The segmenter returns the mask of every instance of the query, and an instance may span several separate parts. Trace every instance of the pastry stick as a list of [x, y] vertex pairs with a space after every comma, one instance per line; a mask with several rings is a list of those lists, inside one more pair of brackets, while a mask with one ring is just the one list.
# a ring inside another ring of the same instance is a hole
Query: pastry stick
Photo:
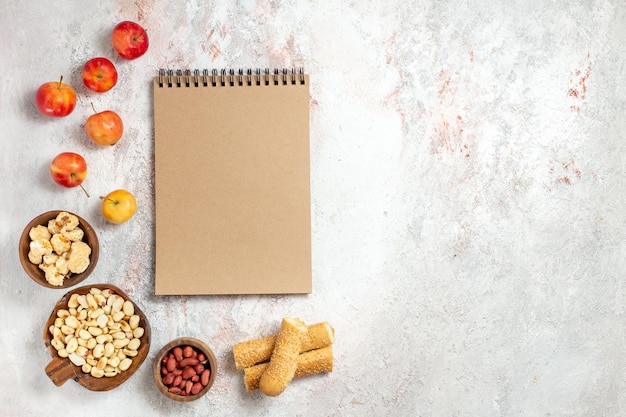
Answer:
[[[239, 370], [250, 367], [257, 364], [269, 361], [271, 355], [274, 348], [276, 335], [272, 335], [261, 338], [237, 343], [233, 348], [233, 353], [236, 369]], [[325, 322], [309, 325], [307, 331], [303, 337], [302, 342], [301, 353], [331, 345], [335, 340], [334, 330], [330, 324]]]
[[301, 320], [293, 318], [283, 318], [280, 329], [277, 335], [269, 363], [262, 375], [259, 384], [259, 388], [265, 395], [272, 396], [276, 396], [282, 393], [293, 379], [297, 365], [298, 358], [302, 344], [302, 339], [307, 331], [307, 327]]
[[[299, 378], [324, 372], [332, 372], [333, 368], [333, 355], [332, 346], [328, 346], [302, 353], [298, 357], [296, 370], [294, 374], [294, 378]], [[258, 389], [260, 380], [263, 373], [267, 367], [269, 363], [261, 363], [244, 369], [244, 384], [247, 392], [253, 391]]]

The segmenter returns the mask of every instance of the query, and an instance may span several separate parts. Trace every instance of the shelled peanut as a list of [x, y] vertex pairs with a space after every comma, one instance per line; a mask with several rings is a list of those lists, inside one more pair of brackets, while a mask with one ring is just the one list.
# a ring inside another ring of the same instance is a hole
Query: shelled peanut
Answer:
[[68, 301], [67, 309], [58, 309], [55, 321], [48, 329], [52, 336], [51, 345], [56, 349], [59, 356], [68, 358], [75, 365], [81, 368], [83, 372], [97, 378], [106, 377], [113, 377], [128, 369], [138, 352], [145, 329], [139, 326], [140, 318], [135, 312], [135, 305], [110, 289], [91, 288], [87, 294], [72, 294]]
[[175, 346], [162, 358], [160, 370], [163, 384], [167, 387], [169, 392], [185, 396], [198, 394], [202, 389], [208, 385], [211, 372], [206, 355], [196, 348], [189, 345]]

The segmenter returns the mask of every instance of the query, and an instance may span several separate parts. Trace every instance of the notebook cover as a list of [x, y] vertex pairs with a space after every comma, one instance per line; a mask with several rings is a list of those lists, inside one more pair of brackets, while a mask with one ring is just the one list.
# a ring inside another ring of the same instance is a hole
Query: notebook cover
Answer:
[[156, 244], [155, 293], [160, 295], [308, 293], [312, 292], [309, 118], [309, 76], [304, 74], [304, 84], [199, 86], [159, 86], [159, 77], [154, 78]]

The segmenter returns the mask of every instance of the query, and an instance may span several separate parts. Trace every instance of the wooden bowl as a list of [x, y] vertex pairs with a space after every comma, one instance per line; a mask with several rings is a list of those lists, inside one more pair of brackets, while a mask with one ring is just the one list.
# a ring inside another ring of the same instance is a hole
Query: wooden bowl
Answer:
[[31, 240], [29, 234], [31, 228], [40, 225], [47, 226], [49, 221], [57, 217], [61, 210], [54, 210], [42, 214], [36, 217], [27, 224], [22, 233], [19, 242], [19, 256], [23, 269], [30, 278], [37, 283], [45, 287], [57, 289], [66, 289], [78, 284], [87, 278], [94, 270], [98, 261], [100, 248], [98, 238], [95, 231], [89, 223], [79, 216], [73, 213], [67, 212], [76, 216], [79, 221], [79, 227], [83, 228], [84, 234], [82, 241], [91, 247], [90, 263], [86, 270], [79, 274], [73, 274], [68, 278], [64, 279], [62, 285], [58, 286], [53, 285], [48, 282], [45, 277], [45, 273], [38, 265], [31, 263], [28, 257]]
[[121, 289], [109, 284], [96, 284], [77, 288], [65, 294], [56, 304], [45, 326], [43, 336], [45, 346], [52, 357], [51, 362], [45, 367], [45, 372], [55, 385], [62, 386], [68, 379], [72, 379], [87, 389], [93, 391], [107, 391], [117, 387], [130, 378], [142, 364], [147, 357], [150, 347], [151, 332], [149, 324], [145, 315], [134, 302], [134, 314], [139, 316], [139, 327], [143, 327], [145, 333], [139, 338], [140, 344], [136, 356], [132, 357], [132, 363], [129, 368], [115, 376], [97, 378], [82, 371], [81, 367], [74, 365], [69, 358], [59, 356], [56, 349], [52, 344], [53, 337], [49, 330], [58, 317], [57, 313], [60, 309], [69, 310], [68, 303], [72, 294], [88, 294], [91, 288], [109, 289], [126, 300], [132, 301]]
[[[153, 373], [154, 381], [158, 390], [164, 395], [169, 398], [176, 401], [186, 402], [193, 401], [203, 396], [208, 392], [215, 380], [217, 373], [217, 361], [215, 355], [208, 345], [198, 339], [187, 337], [182, 337], [173, 340], [164, 346], [157, 354], [153, 363]], [[205, 368], [210, 370], [210, 376], [207, 385], [203, 387], [201, 391], [194, 395], [181, 395], [176, 393], [170, 392], [168, 387], [162, 382], [163, 376], [161, 373], [161, 369], [163, 358], [172, 350], [176, 347], [183, 347], [190, 346], [203, 353], [206, 358]]]

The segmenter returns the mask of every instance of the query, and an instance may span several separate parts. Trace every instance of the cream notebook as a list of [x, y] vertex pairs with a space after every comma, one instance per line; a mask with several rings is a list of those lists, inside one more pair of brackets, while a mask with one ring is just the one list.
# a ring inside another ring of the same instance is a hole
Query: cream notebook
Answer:
[[309, 76], [301, 71], [179, 71], [162, 71], [153, 79], [155, 144], [156, 262], [155, 291], [156, 295], [310, 293], [312, 289], [309, 116]]

